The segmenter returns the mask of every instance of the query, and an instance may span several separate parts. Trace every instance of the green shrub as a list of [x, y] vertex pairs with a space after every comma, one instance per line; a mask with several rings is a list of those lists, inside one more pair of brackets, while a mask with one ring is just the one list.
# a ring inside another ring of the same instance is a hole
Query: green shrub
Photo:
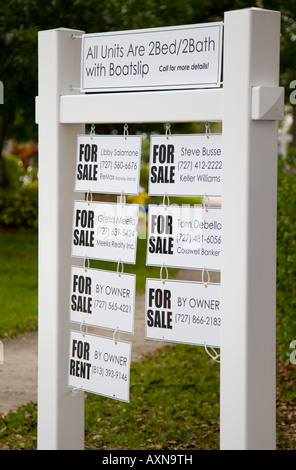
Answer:
[[293, 168], [288, 166], [286, 161], [279, 157], [278, 180], [278, 194], [277, 225], [277, 301], [278, 323], [278, 336], [279, 348], [286, 352], [291, 341], [296, 338], [296, 240], [296, 173], [293, 172]]
[[11, 155], [8, 156], [4, 155], [1, 157], [3, 158], [5, 178], [7, 182], [7, 186], [8, 190], [16, 191], [20, 189], [23, 184], [23, 180], [25, 173], [25, 169], [23, 164], [21, 160], [17, 156]]
[[0, 193], [0, 225], [7, 227], [27, 227], [36, 229], [38, 226], [38, 181], [27, 184], [18, 190], [2, 190]]

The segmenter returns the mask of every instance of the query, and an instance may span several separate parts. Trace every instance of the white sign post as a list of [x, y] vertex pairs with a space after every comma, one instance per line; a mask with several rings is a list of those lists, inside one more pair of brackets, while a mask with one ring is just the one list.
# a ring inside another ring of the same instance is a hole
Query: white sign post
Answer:
[[[38, 449], [81, 449], [84, 445], [84, 406], [82, 393], [72, 394], [68, 387], [69, 346], [69, 277], [71, 269], [71, 237], [74, 196], [73, 187], [77, 134], [84, 134], [84, 123], [223, 121], [223, 175], [222, 200], [223, 248], [221, 263], [221, 308], [224, 313], [221, 328], [221, 352], [220, 435], [221, 449], [275, 449], [275, 372], [276, 212], [277, 178], [277, 121], [283, 118], [283, 89], [278, 87], [279, 69], [280, 13], [253, 8], [224, 13], [224, 41], [223, 88], [174, 90], [116, 93], [79, 94], [81, 45], [82, 32], [64, 29], [40, 32], [39, 37], [39, 93], [36, 102], [36, 120], [39, 125], [39, 289]], [[174, 81], [167, 87], [174, 88]]]

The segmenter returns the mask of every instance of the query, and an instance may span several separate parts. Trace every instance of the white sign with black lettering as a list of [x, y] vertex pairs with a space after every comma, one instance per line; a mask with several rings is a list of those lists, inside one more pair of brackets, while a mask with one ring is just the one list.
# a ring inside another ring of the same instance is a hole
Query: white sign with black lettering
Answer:
[[69, 369], [68, 382], [69, 387], [124, 401], [129, 402], [130, 367], [131, 359], [131, 343], [89, 334], [85, 334], [75, 331], [70, 331]]
[[77, 158], [75, 184], [75, 191], [111, 194], [138, 194], [139, 190], [140, 161], [141, 157], [141, 136], [130, 136], [118, 135], [110, 136], [96, 135], [92, 136], [88, 135], [78, 135], [77, 144]]
[[81, 75], [81, 90], [86, 92], [168, 89], [214, 87], [220, 86], [221, 71], [222, 38], [223, 22], [218, 22], [198, 25], [190, 25], [116, 32], [86, 34], [82, 36]]
[[136, 259], [137, 237], [138, 211], [138, 205], [134, 204], [121, 204], [94, 202], [74, 201], [74, 208], [72, 238], [72, 256], [83, 257], [112, 261], [120, 261], [123, 263], [130, 263], [134, 264]]
[[221, 186], [222, 182], [222, 134], [198, 134], [196, 135], [169, 135], [168, 137], [159, 135], [151, 136], [150, 143], [150, 163], [149, 186], [149, 195], [155, 195], [204, 196], [203, 195], [220, 197], [222, 192]]
[[171, 280], [163, 281], [159, 279], [146, 279], [146, 295], [145, 299], [146, 317], [146, 339], [159, 340], [197, 345], [205, 345], [215, 347], [220, 347], [220, 332], [221, 322], [220, 299], [220, 284]]
[[222, 241], [222, 232], [221, 209], [211, 208], [206, 210], [201, 206], [179, 206], [149, 205], [148, 212], [148, 237], [146, 265], [152, 265], [192, 269], [201, 269], [205, 266], [207, 270], [220, 270]]
[[128, 333], [134, 333], [134, 328], [135, 291], [136, 283], [136, 276], [132, 274], [71, 266], [71, 273], [70, 300], [70, 321], [102, 328], [110, 329]]

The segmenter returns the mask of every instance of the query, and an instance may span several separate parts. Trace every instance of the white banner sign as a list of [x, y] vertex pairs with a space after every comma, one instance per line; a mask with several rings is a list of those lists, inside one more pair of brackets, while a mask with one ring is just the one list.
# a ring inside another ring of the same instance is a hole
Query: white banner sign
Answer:
[[116, 330], [128, 333], [134, 333], [134, 328], [135, 291], [136, 283], [136, 276], [132, 274], [71, 266], [71, 273], [70, 300], [70, 321], [102, 328]]
[[120, 261], [123, 263], [130, 263], [134, 264], [136, 259], [137, 237], [138, 211], [138, 205], [134, 204], [121, 204], [94, 202], [74, 201], [74, 209], [72, 239], [72, 256], [83, 257], [112, 261]]
[[160, 340], [198, 345], [205, 345], [215, 347], [220, 347], [220, 330], [221, 322], [220, 299], [220, 284], [216, 284], [182, 281], [167, 280], [163, 281], [159, 279], [146, 279], [146, 296], [145, 300], [146, 316], [146, 339]]
[[223, 23], [213, 23], [127, 31], [87, 34], [82, 36], [81, 77], [81, 91], [87, 92], [104, 91], [168, 89], [214, 87], [220, 86]]
[[211, 134], [208, 136], [204, 134], [197, 135], [169, 135], [169, 138], [163, 135], [152, 135], [150, 141], [150, 163], [149, 186], [149, 195], [159, 195], [202, 196], [206, 195], [219, 197], [222, 193], [222, 134]]
[[130, 365], [131, 361], [131, 343], [121, 341], [89, 334], [84, 334], [80, 332], [70, 331], [69, 369], [68, 382], [69, 387], [105, 396], [123, 401], [129, 402]]
[[140, 160], [141, 158], [141, 136], [105, 136], [95, 135], [91, 137], [90, 135], [79, 135], [77, 141], [77, 158], [75, 184], [75, 191], [77, 191], [112, 194], [138, 194], [139, 190]]
[[221, 257], [222, 237], [221, 209], [210, 208], [206, 211], [202, 206], [164, 206], [150, 205], [148, 209], [148, 237], [146, 265], [152, 265], [193, 269], [201, 269], [204, 267], [208, 270], [220, 270]]

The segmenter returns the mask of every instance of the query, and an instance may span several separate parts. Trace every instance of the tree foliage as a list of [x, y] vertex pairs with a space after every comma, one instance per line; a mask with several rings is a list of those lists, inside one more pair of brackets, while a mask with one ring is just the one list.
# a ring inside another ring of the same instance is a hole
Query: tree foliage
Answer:
[[255, 6], [282, 11], [283, 24], [282, 33], [282, 58], [281, 67], [282, 79], [288, 91], [290, 81], [295, 77], [293, 60], [295, 44], [295, 29], [294, 12], [296, 12], [296, 0], [285, 0], [253, 1], [247, 0], [226, 0], [216, 3], [209, 0], [149, 0], [138, 1], [134, 0], [51, 0], [42, 3], [37, 0], [0, 0], [0, 79], [4, 84], [4, 104], [0, 108], [0, 156], [4, 138], [13, 138], [24, 141], [37, 138], [37, 127], [35, 123], [35, 98], [38, 94], [38, 31], [63, 27], [83, 30], [87, 33], [189, 24], [223, 20], [225, 11]]
[[194, 0], [172, 0], [168, 1], [144, 0], [140, 2], [133, 0], [64, 0], [52, 0], [44, 3], [37, 0], [1, 0], [0, 17], [0, 79], [4, 83], [5, 97], [5, 102], [0, 111], [0, 151], [4, 137], [12, 137], [25, 140], [36, 138], [37, 128], [35, 124], [35, 98], [38, 94], [38, 62], [37, 58], [38, 42], [38, 31], [62, 27], [84, 30], [86, 33], [177, 25], [222, 20], [224, 11], [252, 5], [250, 1], [223, 1], [216, 5], [208, 0], [202, 0], [198, 3]]

